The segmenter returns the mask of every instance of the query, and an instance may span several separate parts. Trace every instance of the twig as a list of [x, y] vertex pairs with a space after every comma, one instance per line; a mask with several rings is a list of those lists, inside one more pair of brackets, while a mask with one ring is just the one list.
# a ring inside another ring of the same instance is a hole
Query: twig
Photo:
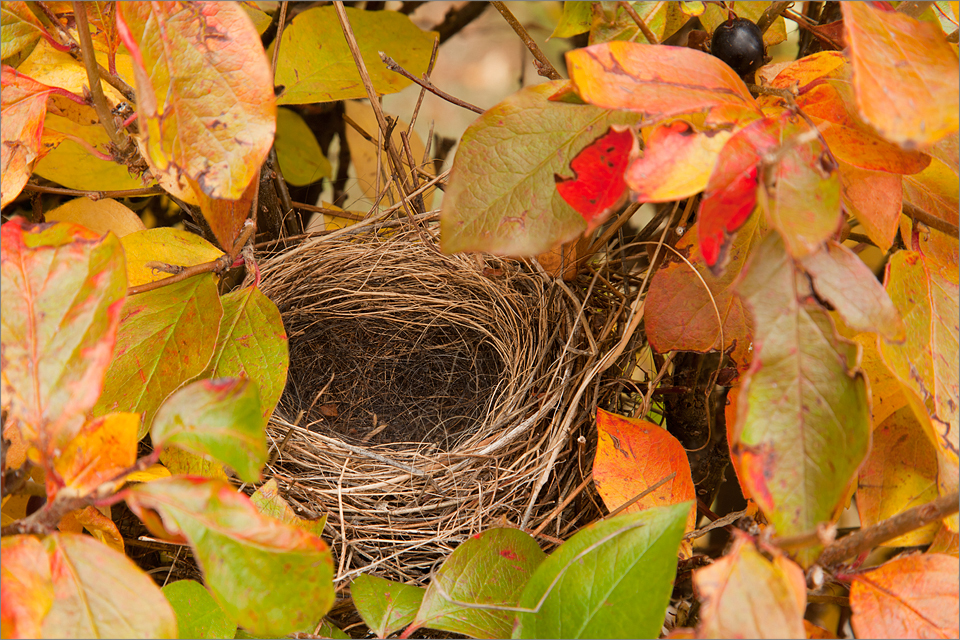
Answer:
[[347, 211], [329, 208], [305, 203], [295, 202], [291, 202], [292, 208], [301, 209], [307, 211], [358, 221], [365, 220], [364, 216]]
[[802, 28], [813, 35], [823, 43], [838, 51], [844, 48], [841, 43], [837, 42], [830, 37], [821, 32], [821, 27], [808, 19], [806, 16], [796, 13], [790, 10], [784, 10], [783, 15], [796, 23]]
[[862, 529], [827, 546], [819, 556], [817, 563], [822, 566], [833, 565], [872, 549], [882, 543], [919, 528], [927, 524], [947, 517], [958, 512], [960, 494], [955, 492], [949, 495], [940, 497], [928, 503], [903, 512], [865, 529]]
[[713, 521], [701, 528], [690, 532], [683, 536], [684, 540], [694, 539], [705, 535], [718, 528], [728, 528], [735, 523], [741, 518], [747, 515], [747, 509], [728, 514]]
[[762, 33], [765, 33], [776, 20], [793, 2], [787, 2], [780, 1], [771, 3], [756, 22], [757, 26]]
[[562, 503], [553, 510], [534, 531], [528, 532], [535, 537], [539, 536], [549, 523], [561, 513], [569, 504], [573, 500], [584, 490], [593, 479], [593, 472], [591, 471], [578, 487], [565, 498]]
[[130, 139], [125, 133], [118, 130], [115, 125], [113, 115], [107, 101], [100, 81], [99, 72], [94, 50], [85, 8], [81, 2], [73, 0], [72, 4], [77, 25], [77, 29], [81, 44], [80, 50], [86, 71], [93, 102], [101, 124], [116, 147], [122, 153], [126, 151], [130, 143]]
[[26, 191], [31, 191], [50, 194], [74, 196], [78, 197], [83, 196], [95, 201], [106, 198], [117, 198], [143, 196], [154, 195], [166, 193], [161, 187], [157, 186], [125, 190], [103, 191], [88, 191], [38, 185], [29, 182], [22, 188]]
[[533, 55], [535, 59], [535, 65], [538, 70], [538, 74], [551, 80], [559, 80], [563, 79], [540, 49], [536, 43], [503, 2], [494, 0], [491, 4], [497, 9], [518, 35]]
[[430, 29], [438, 33], [438, 40], [440, 44], [444, 43], [481, 15], [490, 3], [486, 1], [472, 1], [465, 4], [457, 9], [451, 8], [445, 15], [443, 21]]
[[380, 51], [380, 57], [388, 69], [401, 75], [441, 98], [453, 104], [480, 114], [484, 113], [484, 110], [471, 104], [461, 100], [439, 89], [428, 79], [419, 79], [404, 69], [391, 57]]
[[917, 19], [927, 8], [935, 3], [928, 1], [906, 1], [897, 6], [896, 11], [903, 14]]
[[654, 45], [659, 44], [659, 41], [655, 34], [651, 31], [641, 17], [628, 2], [627, 2], [621, 0], [617, 3], [619, 8], [623, 9], [637, 25], [649, 43]]
[[283, 0], [280, 4], [279, 21], [277, 27], [277, 33], [275, 37], [275, 43], [272, 61], [272, 70], [274, 82], [275, 84], [278, 57], [288, 6], [288, 2]]
[[[282, 173], [275, 149], [275, 143], [271, 147], [266, 163], [273, 176], [275, 188], [283, 208], [281, 215], [282, 221], [290, 221], [290, 225], [295, 227], [286, 230], [290, 233], [295, 234], [303, 231], [302, 226], [287, 217], [292, 210], [292, 203], [288, 188]], [[285, 28], [286, 18], [289, 2], [284, 0], [280, 5], [280, 16], [277, 29], [272, 60], [272, 72], [274, 85], [276, 83], [276, 74], [280, 47], [282, 43], [282, 36]]]
[[209, 272], [220, 273], [233, 265], [244, 246], [254, 233], [256, 228], [254, 221], [249, 219], [244, 222], [243, 229], [230, 252], [225, 254], [214, 260], [185, 268], [175, 275], [164, 279], [128, 288], [127, 295], [131, 296], [150, 291], [179, 282], [196, 275]]
[[921, 222], [929, 227], [955, 237], [960, 233], [960, 229], [956, 226], [947, 221], [932, 215], [924, 210], [909, 203], [903, 201], [902, 206], [903, 212], [909, 216], [915, 221]]

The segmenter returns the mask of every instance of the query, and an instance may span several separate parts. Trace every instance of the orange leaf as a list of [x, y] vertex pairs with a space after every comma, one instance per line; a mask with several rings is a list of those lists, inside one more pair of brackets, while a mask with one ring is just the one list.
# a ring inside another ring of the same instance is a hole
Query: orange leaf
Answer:
[[[85, 495], [135, 463], [137, 451], [138, 430], [140, 425], [140, 415], [136, 413], [112, 413], [105, 416], [93, 419], [85, 424], [75, 439], [54, 460], [54, 467], [66, 487], [79, 496]], [[47, 478], [48, 497], [52, 498], [59, 488], [50, 474]]]
[[197, 197], [202, 214], [209, 225], [222, 249], [226, 252], [230, 251], [239, 236], [244, 223], [251, 213], [251, 206], [258, 183], [256, 175], [238, 199], [225, 199], [213, 198], [205, 194], [199, 184], [194, 180], [186, 178]]
[[31, 175], [34, 163], [41, 157], [41, 140], [47, 100], [52, 88], [37, 82], [4, 64], [0, 77], [2, 92], [0, 125], [2, 140], [0, 147], [0, 170], [3, 176], [0, 201], [4, 207], [16, 198]]
[[726, 555], [708, 567], [696, 570], [693, 576], [694, 588], [702, 603], [698, 638], [806, 638], [803, 616], [806, 605], [806, 583], [802, 569], [782, 553], [774, 552], [772, 562], [762, 554], [746, 534], [736, 531], [733, 547]]
[[946, 40], [939, 23], [920, 21], [900, 13], [880, 11], [865, 3], [842, 3], [842, 10], [853, 71], [853, 82], [857, 105], [863, 118], [887, 139], [908, 148], [931, 144], [957, 131], [960, 124], [960, 66], [956, 52]]
[[715, 57], [693, 49], [616, 41], [567, 52], [569, 73], [578, 93], [586, 103], [603, 108], [632, 110], [644, 114], [643, 126], [674, 115], [708, 111], [707, 124], [753, 119], [762, 116], [746, 86], [730, 67]]
[[903, 176], [882, 171], [871, 171], [852, 166], [841, 161], [839, 165], [839, 174], [842, 188], [841, 196], [844, 207], [854, 215], [857, 220], [864, 228], [869, 238], [884, 250], [889, 249], [895, 239], [902, 209], [902, 200], [905, 182], [916, 176]]
[[725, 130], [714, 130], [698, 131], [689, 123], [681, 119], [656, 127], [647, 139], [642, 157], [631, 163], [624, 176], [629, 187], [634, 192], [637, 200], [645, 202], [664, 202], [682, 199], [700, 192], [705, 189], [721, 151], [732, 132]]
[[[842, 77], [848, 74], [846, 57], [840, 52], [836, 51], [823, 51], [805, 57], [789, 64], [784, 68], [770, 81], [770, 85], [775, 88], [788, 89], [795, 86], [801, 92], [813, 81], [826, 77]], [[758, 72], [760, 76], [764, 77], [764, 70], [771, 67], [765, 67]]]
[[953, 225], [958, 225], [958, 210], [960, 210], [960, 199], [957, 194], [960, 189], [960, 182], [957, 171], [941, 160], [935, 158], [926, 169], [917, 174], [903, 177], [903, 200]]
[[[647, 421], [620, 416], [597, 409], [597, 423], [599, 438], [593, 472], [598, 491], [608, 509], [613, 511], [672, 473], [676, 474], [673, 479], [627, 508], [627, 513], [655, 507], [675, 504], [696, 498], [686, 451], [677, 439], [664, 429]], [[696, 524], [696, 509], [692, 506], [686, 525], [686, 531], [692, 531]]]
[[82, 533], [83, 529], [87, 529], [96, 539], [117, 551], [123, 554], [124, 550], [123, 539], [115, 523], [95, 507], [91, 505], [79, 510], [72, 511], [62, 518], [58, 528], [65, 533]]
[[949, 555], [935, 554], [900, 557], [873, 570], [854, 576], [850, 594], [850, 602], [853, 613], [851, 622], [857, 638], [956, 638], [960, 633], [960, 600], [957, 577], [960, 572], [960, 560]]

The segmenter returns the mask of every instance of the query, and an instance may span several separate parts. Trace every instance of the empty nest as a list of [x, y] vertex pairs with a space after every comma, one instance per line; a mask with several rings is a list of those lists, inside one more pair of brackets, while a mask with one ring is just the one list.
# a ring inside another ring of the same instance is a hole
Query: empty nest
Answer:
[[[391, 228], [360, 225], [309, 240], [261, 262], [262, 291], [279, 306], [289, 340], [290, 362], [287, 387], [267, 430], [276, 454], [266, 476], [276, 478], [284, 495], [304, 517], [328, 516], [325, 534], [337, 558], [339, 584], [364, 571], [401, 581], [422, 582], [466, 537], [494, 526], [545, 527], [549, 518], [555, 537], [574, 526], [584, 508], [571, 503], [566, 515], [555, 508], [584, 479], [582, 452], [570, 436], [575, 428], [591, 422], [600, 386], [587, 379], [603, 345], [595, 336], [614, 320], [609, 312], [589, 312], [574, 290], [531, 267], [488, 256], [445, 256], [423, 230], [402, 224]], [[599, 306], [625, 307], [614, 297]]]

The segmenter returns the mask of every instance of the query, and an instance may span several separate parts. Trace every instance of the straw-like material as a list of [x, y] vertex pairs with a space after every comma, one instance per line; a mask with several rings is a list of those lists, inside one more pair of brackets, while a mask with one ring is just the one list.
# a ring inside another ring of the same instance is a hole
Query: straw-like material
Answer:
[[519, 263], [486, 256], [442, 256], [424, 230], [402, 225], [388, 229], [374, 227], [311, 239], [261, 262], [262, 291], [279, 306], [290, 341], [291, 364], [286, 391], [268, 429], [268, 437], [281, 452], [266, 474], [279, 480], [282, 494], [306, 516], [328, 515], [325, 533], [338, 559], [338, 583], [367, 572], [398, 580], [422, 582], [466, 537], [494, 526], [519, 526], [532, 530], [547, 519], [557, 521], [545, 533], [559, 537], [577, 524], [579, 513], [563, 515], [555, 509], [588, 473], [582, 447], [570, 438], [573, 429], [591, 421], [600, 386], [589, 379], [606, 347], [618, 337], [613, 329], [626, 304], [614, 296], [600, 297], [592, 285], [593, 305], [609, 308], [588, 310], [570, 287]]

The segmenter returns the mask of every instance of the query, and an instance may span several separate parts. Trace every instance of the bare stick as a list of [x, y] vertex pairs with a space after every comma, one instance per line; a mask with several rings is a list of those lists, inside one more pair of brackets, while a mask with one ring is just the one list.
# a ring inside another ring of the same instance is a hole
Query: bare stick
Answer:
[[457, 106], [482, 114], [484, 110], [471, 104], [461, 100], [439, 89], [428, 79], [419, 79], [404, 69], [394, 60], [389, 56], [381, 52], [380, 57], [388, 69], [397, 73], [416, 83], [425, 89], [433, 93], [439, 97]]
[[559, 80], [563, 79], [540, 49], [536, 43], [528, 33], [502, 1], [494, 1], [490, 3], [497, 9], [518, 35], [531, 52], [535, 59], [535, 65], [538, 70], [538, 74], [551, 80]]
[[104, 191], [91, 191], [77, 190], [59, 187], [44, 186], [28, 183], [24, 187], [24, 191], [31, 191], [41, 193], [72, 196], [84, 196], [95, 201], [107, 198], [117, 198], [141, 196], [155, 195], [165, 193], [161, 187], [157, 186], [126, 190]]
[[455, 35], [483, 13], [489, 4], [487, 1], [473, 1], [465, 4], [458, 9], [449, 9], [441, 22], [430, 29], [438, 33], [438, 42], [442, 44]]
[[770, 4], [757, 21], [757, 26], [762, 33], [765, 33], [776, 20], [793, 2], [789, 2], [777, 1]]
[[661, 487], [671, 480], [676, 477], [676, 472], [673, 472], [656, 483], [638, 494], [611, 512], [605, 519], [611, 518], [619, 514], [645, 497]]
[[659, 44], [659, 40], [653, 32], [649, 28], [640, 16], [629, 3], [621, 0], [617, 3], [619, 7], [624, 10], [637, 25], [649, 43], [654, 45]]
[[935, 3], [928, 1], [908, 1], [900, 4], [895, 11], [914, 18], [918, 18], [928, 7]]
[[818, 558], [817, 563], [823, 566], [834, 565], [848, 558], [854, 557], [871, 550], [879, 544], [956, 513], [960, 504], [960, 494], [954, 493], [938, 498], [926, 504], [905, 511], [879, 523], [851, 534], [827, 546]]
[[72, 3], [77, 24], [77, 29], [81, 44], [81, 54], [86, 71], [93, 102], [101, 124], [114, 144], [121, 152], [126, 150], [130, 142], [128, 137], [116, 128], [111, 110], [107, 102], [101, 84], [91, 36], [85, 8], [82, 3], [75, 0]]
[[960, 233], [960, 229], [956, 226], [942, 219], [932, 215], [924, 210], [906, 202], [902, 202], [902, 211], [916, 221], [921, 222], [929, 227], [955, 237]]
[[128, 288], [126, 295], [130, 296], [153, 290], [179, 282], [196, 275], [209, 272], [220, 273], [233, 265], [244, 246], [254, 233], [256, 228], [254, 221], [249, 219], [244, 222], [243, 230], [229, 253], [224, 254], [215, 260], [185, 268], [171, 277], [145, 284]]

